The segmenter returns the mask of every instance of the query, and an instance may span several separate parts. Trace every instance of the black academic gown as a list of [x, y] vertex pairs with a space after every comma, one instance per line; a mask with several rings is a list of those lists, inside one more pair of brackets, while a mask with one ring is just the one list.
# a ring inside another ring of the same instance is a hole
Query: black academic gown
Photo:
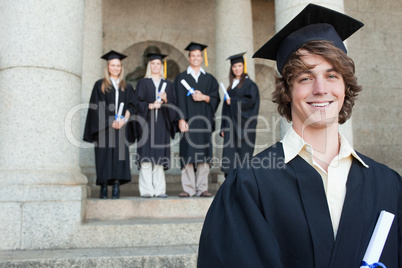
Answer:
[[[105, 183], [112, 184], [114, 180], [118, 179], [121, 185], [131, 181], [130, 162], [128, 144], [135, 142], [134, 121], [129, 121], [122, 129], [118, 130], [111, 127], [115, 117], [115, 89], [112, 88], [104, 95], [101, 90], [102, 80], [98, 80], [95, 84], [91, 95], [89, 108], [85, 125], [84, 136], [84, 141], [95, 143], [96, 184], [99, 185]], [[118, 103], [124, 102], [124, 107], [122, 115], [124, 116], [127, 109], [133, 116], [136, 112], [136, 108], [135, 93], [131, 85], [127, 84], [124, 90], [119, 89], [119, 98]]]
[[151, 162], [158, 165], [163, 165], [165, 170], [169, 168], [170, 164], [170, 138], [174, 138], [177, 123], [176, 119], [177, 115], [175, 107], [176, 101], [175, 93], [173, 83], [165, 79], [161, 79], [158, 92], [161, 90], [163, 83], [167, 83], [165, 91], [167, 95], [168, 104], [163, 104], [156, 114], [155, 109], [149, 110], [149, 104], [155, 102], [156, 98], [155, 86], [151, 78], [145, 78], [140, 80], [139, 80], [136, 86], [136, 91], [138, 103], [138, 116], [143, 120], [138, 120], [141, 126], [138, 129], [139, 136], [137, 144], [137, 164], [140, 169], [140, 162]]
[[[174, 83], [176, 91], [177, 105], [179, 109], [179, 119], [185, 119], [189, 125], [189, 131], [185, 132], [180, 141], [180, 148], [181, 164], [182, 168], [187, 164], [191, 163], [195, 164], [200, 163], [209, 163], [212, 159], [213, 154], [212, 149], [212, 133], [215, 128], [215, 113], [220, 102], [219, 89], [218, 83], [214, 77], [207, 73], [200, 73], [197, 83], [191, 74], [187, 74], [187, 70], [177, 76]], [[187, 96], [188, 91], [186, 89], [180, 82], [183, 78], [194, 90], [198, 90], [211, 98], [209, 103], [203, 101], [199, 102], [194, 101], [191, 95]]]
[[253, 155], [254, 148], [256, 137], [257, 115], [258, 117], [260, 99], [258, 87], [253, 81], [246, 77], [241, 87], [236, 86], [236, 87], [228, 91], [228, 93], [231, 99], [231, 105], [228, 105], [224, 100], [222, 111], [221, 132], [224, 131], [224, 146], [222, 155], [222, 159], [226, 159], [222, 163], [221, 169], [226, 175], [235, 168], [241, 167], [243, 163], [250, 159]]
[[206, 216], [199, 244], [198, 267], [252, 267], [299, 268], [348, 267], [359, 268], [381, 210], [385, 210], [396, 215], [380, 259], [389, 268], [402, 267], [402, 208], [401, 177], [395, 171], [364, 156], [358, 154], [370, 168], [365, 168], [358, 160], [353, 159], [346, 186], [347, 190], [337, 235], [335, 241], [327, 202], [321, 177], [317, 171], [299, 156], [284, 165], [283, 148], [280, 142], [254, 157], [251, 164], [254, 168], [244, 168], [231, 173], [220, 188]]

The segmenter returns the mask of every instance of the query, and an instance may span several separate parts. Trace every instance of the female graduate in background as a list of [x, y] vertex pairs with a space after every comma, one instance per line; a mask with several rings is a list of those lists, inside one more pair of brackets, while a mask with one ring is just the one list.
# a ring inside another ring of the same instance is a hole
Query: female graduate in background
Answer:
[[174, 121], [176, 117], [176, 110], [174, 109], [176, 101], [175, 92], [173, 83], [165, 79], [163, 61], [166, 55], [153, 53], [147, 55], [149, 60], [145, 77], [137, 82], [136, 91], [138, 99], [138, 111], [139, 121], [142, 126], [138, 128], [139, 136], [137, 147], [137, 162], [140, 168], [139, 181], [139, 189], [141, 197], [146, 198], [150, 198], [154, 196], [161, 198], [166, 198], [166, 184], [164, 170], [168, 169], [170, 165], [170, 137], [173, 139], [176, 131]]
[[128, 142], [134, 142], [135, 136], [132, 122], [127, 123], [131, 115], [134, 115], [136, 111], [135, 96], [132, 86], [124, 81], [123, 76], [123, 68], [121, 62], [126, 56], [112, 50], [101, 57], [107, 61], [104, 78], [97, 81], [94, 86], [90, 100], [90, 105], [87, 116], [84, 134], [84, 141], [95, 143], [96, 184], [101, 186], [100, 193], [100, 199], [108, 199], [107, 186], [113, 184], [112, 193], [112, 198], [117, 200], [120, 196], [120, 192], [119, 185], [126, 183], [131, 181], [131, 175], [129, 157]]
[[227, 176], [232, 170], [241, 166], [249, 159], [253, 156], [256, 134], [255, 129], [256, 129], [260, 98], [257, 85], [248, 77], [244, 57], [245, 52], [228, 57], [231, 63], [229, 75], [230, 86], [227, 88], [228, 96], [223, 104], [222, 114], [221, 129], [220, 135], [224, 138], [224, 145], [222, 159], [223, 159], [221, 169]]

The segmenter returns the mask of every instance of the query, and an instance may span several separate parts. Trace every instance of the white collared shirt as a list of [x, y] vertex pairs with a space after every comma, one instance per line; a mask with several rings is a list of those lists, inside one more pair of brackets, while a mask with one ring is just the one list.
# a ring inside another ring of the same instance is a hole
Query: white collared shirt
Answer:
[[231, 89], [233, 89], [239, 84], [240, 80], [241, 79], [234, 79], [232, 85]]
[[206, 74], [206, 71], [201, 67], [200, 66], [200, 71], [196, 74], [194, 70], [193, 70], [190, 65], [187, 69], [187, 74], [191, 74], [195, 80], [196, 82], [197, 83], [198, 83], [198, 79], [201, 73]]
[[119, 106], [118, 108], [119, 96], [119, 80], [118, 78], [116, 82], [113, 78], [110, 77], [110, 81], [111, 81], [113, 86], [115, 90], [115, 114], [119, 113], [118, 112]]
[[313, 148], [307, 143], [290, 127], [286, 133], [282, 141], [285, 160], [286, 164], [298, 155], [311, 165], [321, 175], [326, 196], [335, 238], [337, 233], [338, 229], [346, 192], [346, 184], [350, 168], [352, 164], [352, 156], [360, 162], [361, 162], [364, 167], [368, 168], [369, 166], [365, 164], [363, 160], [359, 157], [343, 135], [339, 133], [340, 148], [339, 153], [331, 162], [328, 167], [328, 173], [313, 159]]

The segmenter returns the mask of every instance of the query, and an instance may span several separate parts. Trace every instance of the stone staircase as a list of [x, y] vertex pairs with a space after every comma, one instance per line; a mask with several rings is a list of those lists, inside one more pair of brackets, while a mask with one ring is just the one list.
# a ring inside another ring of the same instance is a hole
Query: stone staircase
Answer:
[[[97, 198], [99, 187], [89, 184], [89, 192], [95, 197], [86, 199], [85, 218], [77, 233], [72, 236], [69, 249], [52, 249], [17, 251], [0, 251], [0, 268], [7, 267], [127, 267], [196, 267], [199, 238], [204, 218], [213, 198], [194, 197], [190, 198], [180, 198], [176, 195], [181, 191], [180, 178], [176, 175], [167, 175], [167, 192], [170, 196], [165, 199], [156, 198], [146, 199], [138, 197], [138, 181], [134, 178], [132, 183], [121, 186], [122, 196], [119, 200], [102, 200]], [[215, 194], [219, 184], [210, 180], [210, 192]]]

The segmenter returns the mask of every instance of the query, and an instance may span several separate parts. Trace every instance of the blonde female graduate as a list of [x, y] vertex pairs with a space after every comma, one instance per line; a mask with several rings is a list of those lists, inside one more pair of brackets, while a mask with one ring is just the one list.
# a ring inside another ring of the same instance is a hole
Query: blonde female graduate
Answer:
[[162, 54], [148, 54], [149, 60], [146, 73], [145, 78], [139, 80], [136, 86], [136, 93], [138, 100], [138, 111], [139, 121], [141, 125], [138, 129], [140, 134], [137, 145], [137, 163], [140, 169], [139, 180], [139, 189], [141, 197], [146, 198], [156, 197], [163, 198], [167, 198], [166, 189], [166, 184], [164, 171], [170, 167], [170, 138], [174, 138], [176, 130], [175, 124], [176, 114], [175, 105], [176, 101], [173, 83], [164, 78], [163, 59], [167, 56]]

